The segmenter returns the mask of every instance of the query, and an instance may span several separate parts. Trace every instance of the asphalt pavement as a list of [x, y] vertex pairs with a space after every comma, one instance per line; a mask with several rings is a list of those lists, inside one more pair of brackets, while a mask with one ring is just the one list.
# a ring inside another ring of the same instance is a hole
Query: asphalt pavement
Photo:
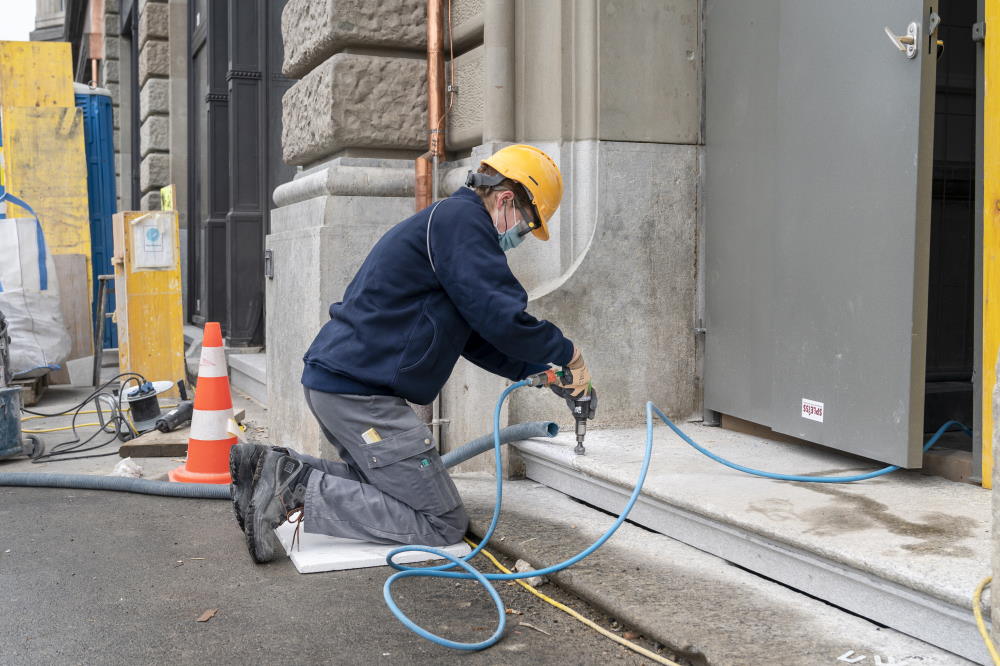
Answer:
[[[430, 664], [645, 663], [643, 659], [600, 636], [513, 585], [500, 585], [500, 592], [509, 610], [507, 632], [500, 644], [484, 652], [467, 653], [436, 646], [410, 633], [389, 613], [382, 599], [382, 584], [391, 572], [387, 567], [305, 575], [298, 574], [287, 557], [266, 565], [252, 564], [228, 502], [169, 498], [107, 492], [40, 488], [0, 488], [0, 597], [5, 605], [0, 631], [0, 664], [270, 663], [311, 664]], [[487, 595], [471, 583], [410, 578], [397, 584], [400, 606], [430, 630], [461, 641], [481, 641], [495, 629], [495, 611]], [[207, 622], [196, 620], [210, 610], [218, 611]]]

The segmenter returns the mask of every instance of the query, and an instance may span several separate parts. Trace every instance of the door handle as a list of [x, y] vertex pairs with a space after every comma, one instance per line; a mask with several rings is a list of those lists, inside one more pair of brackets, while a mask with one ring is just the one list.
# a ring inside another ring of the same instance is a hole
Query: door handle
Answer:
[[920, 27], [917, 22], [912, 22], [908, 25], [906, 34], [897, 36], [888, 25], [884, 28], [886, 34], [900, 52], [904, 52], [907, 58], [912, 59], [916, 57], [918, 49], [917, 43], [918, 43]]

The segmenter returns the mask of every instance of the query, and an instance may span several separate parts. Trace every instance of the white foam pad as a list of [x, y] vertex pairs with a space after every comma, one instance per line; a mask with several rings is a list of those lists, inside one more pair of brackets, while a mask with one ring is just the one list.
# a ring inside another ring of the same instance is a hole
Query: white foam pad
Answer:
[[[387, 545], [315, 534], [305, 532], [305, 523], [300, 531], [298, 540], [294, 549], [291, 544], [295, 526], [289, 522], [285, 522], [274, 531], [299, 573], [310, 573], [381, 566], [386, 566], [386, 555], [399, 545]], [[401, 554], [394, 559], [397, 563], [406, 564], [441, 559], [425, 552], [411, 552]], [[440, 549], [458, 557], [466, 555], [471, 550], [467, 543], [460, 542]]]

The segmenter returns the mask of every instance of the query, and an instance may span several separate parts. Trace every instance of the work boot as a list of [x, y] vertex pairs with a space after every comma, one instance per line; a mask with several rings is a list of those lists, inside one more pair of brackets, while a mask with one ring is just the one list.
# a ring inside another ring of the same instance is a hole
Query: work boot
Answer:
[[264, 563], [274, 559], [278, 542], [273, 530], [287, 520], [290, 515], [303, 508], [308, 476], [312, 468], [296, 458], [278, 451], [267, 451], [260, 457], [254, 477], [253, 490], [245, 515], [244, 528], [248, 549], [255, 563]]
[[[268, 451], [269, 447], [261, 445], [249, 444], [236, 444], [230, 448], [229, 467], [231, 479], [230, 491], [235, 518], [241, 530], [244, 530], [244, 517], [251, 497], [255, 471], [262, 456]], [[282, 451], [287, 453], [287, 449]]]

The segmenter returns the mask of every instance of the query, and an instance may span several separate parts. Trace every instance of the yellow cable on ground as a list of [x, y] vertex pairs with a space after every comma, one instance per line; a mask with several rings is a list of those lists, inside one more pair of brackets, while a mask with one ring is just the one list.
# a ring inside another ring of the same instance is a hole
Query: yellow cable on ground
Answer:
[[[39, 429], [35, 430], [23, 429], [21, 431], [22, 433], [35, 434], [55, 432], [74, 429], [72, 425], [69, 426], [65, 426], [47, 429]], [[85, 424], [78, 424], [74, 427], [79, 428], [91, 426], [100, 426], [100, 423], [87, 423]]]
[[[568, 614], [592, 629], [618, 643], [654, 661], [667, 666], [679, 666], [678, 664], [621, 637], [609, 631], [567, 606], [545, 595], [523, 580], [517, 579], [517, 583], [533, 595]], [[484, 549], [479, 551], [490, 560], [501, 572], [508, 574], [513, 573], [501, 564], [489, 551]], [[473, 548], [478, 546], [466, 537], [465, 541]]]
[[981, 610], [981, 600], [982, 594], [986, 586], [990, 584], [992, 580], [992, 576], [988, 576], [981, 581], [975, 590], [973, 597], [973, 610], [978, 630], [993, 660], [994, 666], [1000, 666], [1000, 655], [994, 645], [984, 621]]
[[[69, 416], [68, 412], [67, 414], [39, 415], [29, 415], [21, 418], [21, 423], [30, 420], [44, 418], [52, 418]], [[95, 414], [99, 412], [96, 410], [83, 410], [85, 411], [76, 412], [76, 414]], [[169, 404], [165, 405], [161, 405], [161, 409], [169, 409], [177, 406], [177, 404]], [[131, 407], [124, 406], [119, 408], [123, 412], [129, 412]]]

